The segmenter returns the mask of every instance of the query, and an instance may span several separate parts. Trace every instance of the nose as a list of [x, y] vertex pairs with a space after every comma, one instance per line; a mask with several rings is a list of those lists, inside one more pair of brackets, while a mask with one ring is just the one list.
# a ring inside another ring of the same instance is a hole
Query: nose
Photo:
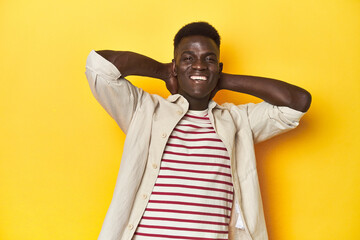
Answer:
[[205, 62], [200, 59], [195, 60], [192, 64], [192, 68], [198, 70], [203, 70], [207, 68], [207, 66]]

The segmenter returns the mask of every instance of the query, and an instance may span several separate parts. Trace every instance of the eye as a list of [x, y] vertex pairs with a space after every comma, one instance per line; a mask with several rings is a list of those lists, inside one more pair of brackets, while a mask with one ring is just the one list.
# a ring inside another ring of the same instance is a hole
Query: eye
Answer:
[[185, 61], [191, 61], [193, 59], [192, 56], [184, 56], [183, 59]]
[[207, 56], [205, 60], [208, 62], [215, 63], [217, 62], [217, 59], [213, 56]]

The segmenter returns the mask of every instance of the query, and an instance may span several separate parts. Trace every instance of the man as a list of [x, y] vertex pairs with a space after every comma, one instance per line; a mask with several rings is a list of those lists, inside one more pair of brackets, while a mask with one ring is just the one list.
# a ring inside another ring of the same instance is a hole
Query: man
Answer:
[[[184, 26], [176, 35], [174, 41], [174, 58], [172, 63], [163, 64], [137, 53], [117, 51], [92, 51], [87, 59], [86, 73], [90, 87], [95, 97], [115, 120], [127, 136], [114, 195], [98, 239], [267, 239], [267, 235], [257, 175], [253, 144], [259, 142], [296, 127], [300, 118], [309, 108], [312, 96], [305, 90], [293, 85], [273, 79], [222, 73], [222, 65], [219, 61], [220, 51], [220, 38], [216, 30], [206, 22], [195, 22]], [[147, 76], [164, 80], [169, 91], [173, 94], [166, 100], [156, 95], [152, 95], [134, 86], [124, 78], [129, 75]], [[253, 95], [265, 101], [261, 103], [236, 106], [232, 104], [217, 105], [212, 98], [221, 88]]]

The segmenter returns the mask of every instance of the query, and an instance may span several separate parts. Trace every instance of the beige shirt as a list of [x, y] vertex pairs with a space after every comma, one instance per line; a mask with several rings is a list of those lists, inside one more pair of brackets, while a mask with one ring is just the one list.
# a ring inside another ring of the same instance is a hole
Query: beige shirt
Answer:
[[[159, 168], [163, 152], [168, 139], [174, 128], [188, 110], [189, 106], [187, 100], [178, 94], [172, 95], [165, 99], [157, 95], [150, 94], [134, 86], [124, 78], [115, 66], [92, 50], [88, 57], [86, 65], [86, 74], [92, 93], [99, 102], [114, 119], [127, 136], [125, 141], [123, 154], [112, 201], [107, 213], [98, 240], [131, 240], [145, 209], [159, 172]], [[220, 106], [211, 100], [208, 107], [210, 119], [219, 137], [223, 142], [230, 156], [232, 178], [235, 196], [229, 229], [229, 239], [268, 239], [262, 205], [257, 173], [254, 149], [254, 144], [267, 139], [296, 127], [304, 113], [285, 107], [278, 107], [265, 102], [254, 104], [236, 105], [227, 103]]]

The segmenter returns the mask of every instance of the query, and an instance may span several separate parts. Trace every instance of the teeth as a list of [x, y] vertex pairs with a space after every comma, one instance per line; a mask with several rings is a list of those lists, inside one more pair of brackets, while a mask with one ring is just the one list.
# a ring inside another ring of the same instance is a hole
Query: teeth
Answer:
[[189, 77], [193, 80], [200, 80], [204, 81], [207, 80], [207, 77], [203, 76], [191, 76]]

